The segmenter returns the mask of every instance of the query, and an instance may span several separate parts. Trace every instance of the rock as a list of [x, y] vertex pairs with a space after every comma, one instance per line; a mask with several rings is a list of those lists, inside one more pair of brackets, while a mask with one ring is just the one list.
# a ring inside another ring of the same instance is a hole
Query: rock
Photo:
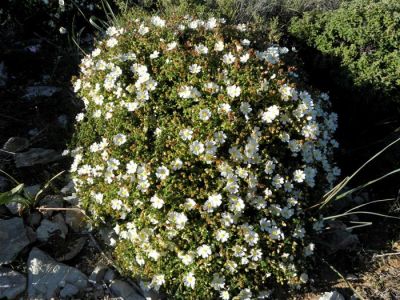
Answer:
[[[62, 208], [63, 206], [63, 200], [62, 196], [56, 195], [48, 195], [39, 201], [39, 205], [40, 207], [49, 208]], [[48, 218], [52, 216], [55, 211], [49, 210], [43, 210], [42, 212], [43, 216]]]
[[89, 282], [93, 284], [97, 284], [102, 282], [108, 269], [106, 266], [100, 265], [98, 267], [97, 265], [89, 277]]
[[22, 96], [23, 99], [27, 99], [29, 100], [33, 98], [40, 97], [50, 97], [54, 95], [55, 93], [60, 91], [61, 89], [57, 87], [51, 86], [31, 86], [26, 88], [26, 92], [24, 96]]
[[6, 177], [0, 176], [0, 193], [3, 192], [7, 191], [9, 187], [9, 181]]
[[78, 291], [75, 295], [85, 289], [88, 283], [86, 275], [77, 269], [57, 262], [44, 252], [35, 247], [30, 252], [28, 260], [28, 299], [43, 299], [57, 298], [58, 291], [61, 289], [61, 293], [66, 288], [68, 289], [63, 293], [72, 292], [72, 288], [68, 288], [68, 284], [76, 287]]
[[322, 295], [318, 300], [345, 300], [345, 298], [339, 293], [335, 291], [331, 292], [327, 292]]
[[67, 210], [65, 214], [65, 223], [71, 227], [73, 231], [78, 232], [85, 227], [85, 216], [81, 211], [77, 210]]
[[35, 231], [31, 227], [27, 226], [26, 229], [27, 236], [30, 242], [30, 243], [34, 243], [37, 239], [37, 235]]
[[86, 243], [87, 237], [83, 236], [73, 240], [70, 240], [64, 252], [64, 254], [59, 255], [57, 258], [58, 261], [65, 261], [73, 259], [76, 255], [78, 255], [85, 245]]
[[61, 297], [59, 298], [65, 298], [72, 297], [79, 293], [79, 289], [75, 286], [70, 284], [66, 284], [64, 288], [61, 291], [59, 296]]
[[63, 114], [64, 115], [60, 115], [57, 119], [57, 123], [63, 128], [66, 129], [68, 124], [68, 119], [67, 115]]
[[79, 199], [76, 195], [74, 192], [71, 196], [67, 196], [62, 198], [72, 206], [77, 206], [79, 203]]
[[0, 87], [4, 87], [6, 84], [6, 80], [7, 82], [8, 77], [7, 73], [5, 69], [4, 62], [1, 62], [0, 65]]
[[7, 140], [7, 141], [3, 146], [3, 150], [14, 153], [17, 152], [22, 151], [28, 148], [30, 144], [28, 139], [19, 137], [12, 137]]
[[19, 295], [25, 291], [26, 287], [26, 277], [21, 274], [8, 268], [0, 267], [0, 299], [6, 298], [11, 299], [15, 299]]
[[61, 189], [61, 193], [65, 195], [70, 195], [75, 192], [74, 183], [71, 179], [66, 186], [65, 186]]
[[104, 280], [106, 283], [110, 283], [112, 281], [116, 278], [116, 274], [114, 270], [110, 269], [108, 269], [105, 274], [104, 276]]
[[37, 229], [36, 231], [38, 240], [44, 242], [48, 241], [51, 235], [58, 233], [61, 238], [65, 238], [67, 232], [65, 232], [65, 228], [57, 222], [53, 222], [47, 219], [43, 219], [40, 225]]
[[24, 167], [28, 167], [39, 164], [45, 164], [56, 161], [62, 158], [61, 154], [56, 151], [52, 149], [35, 148], [31, 148], [29, 151], [18, 153], [16, 153], [15, 158], [14, 156], [16, 167], [19, 168]]
[[19, 212], [22, 208], [22, 204], [17, 202], [10, 202], [12, 203], [7, 203], [6, 206], [9, 211], [14, 215], [19, 215]]
[[34, 198], [39, 191], [40, 191], [41, 187], [39, 184], [34, 185], [25, 187], [24, 188], [24, 193], [28, 195], [29, 197]]
[[53, 222], [58, 223], [63, 233], [64, 231], [65, 235], [68, 233], [68, 226], [66, 225], [64, 217], [62, 213], [57, 213], [53, 218]]
[[123, 298], [125, 300], [145, 300], [145, 298], [138, 294], [138, 292], [129, 284], [121, 280], [113, 280], [110, 285], [110, 289], [112, 293], [114, 296]]
[[42, 217], [41, 213], [35, 211], [28, 216], [27, 221], [30, 227], [36, 228], [40, 224]]
[[11, 263], [17, 256], [21, 250], [27, 246], [30, 243], [26, 233], [22, 218], [15, 217], [11, 219], [5, 220], [0, 220], [0, 265]]

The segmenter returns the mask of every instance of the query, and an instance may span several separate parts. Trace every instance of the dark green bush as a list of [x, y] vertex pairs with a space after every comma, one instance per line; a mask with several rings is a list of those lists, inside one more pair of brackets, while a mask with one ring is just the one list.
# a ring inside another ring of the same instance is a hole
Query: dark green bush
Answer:
[[[307, 13], [301, 18], [293, 19], [289, 28], [290, 33], [310, 47], [316, 48], [330, 62], [337, 61], [340, 67], [340, 71], [335, 79], [340, 85], [353, 86], [358, 90], [364, 91], [363, 96], [383, 96], [389, 100], [399, 101], [400, 73], [400, 1], [396, 0], [356, 0], [342, 5], [338, 10], [320, 13], [316, 12]], [[321, 60], [316, 62], [321, 64]]]

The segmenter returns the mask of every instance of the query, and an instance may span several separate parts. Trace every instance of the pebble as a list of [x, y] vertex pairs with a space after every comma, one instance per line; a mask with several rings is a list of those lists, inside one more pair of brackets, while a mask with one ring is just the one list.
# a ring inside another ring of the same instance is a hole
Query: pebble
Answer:
[[0, 220], [0, 266], [4, 264], [8, 264], [12, 262], [18, 255], [30, 242], [27, 236], [26, 231], [22, 218], [16, 217], [11, 219], [5, 220]]
[[0, 267], [0, 299], [6, 298], [7, 299], [15, 299], [19, 295], [25, 291], [26, 287], [26, 277], [21, 274], [13, 270], [8, 268]]

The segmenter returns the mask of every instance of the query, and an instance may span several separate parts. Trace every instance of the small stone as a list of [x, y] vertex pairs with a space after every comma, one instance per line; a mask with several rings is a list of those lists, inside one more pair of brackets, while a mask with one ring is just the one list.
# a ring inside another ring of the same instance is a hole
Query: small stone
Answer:
[[75, 192], [74, 183], [71, 179], [66, 186], [65, 186], [61, 189], [61, 193], [65, 195], [70, 195]]
[[17, 202], [10, 202], [12, 203], [7, 203], [6, 205], [7, 209], [11, 212], [11, 214], [15, 215], [19, 215], [19, 213], [22, 208], [22, 204]]
[[26, 152], [16, 153], [14, 158], [15, 162], [17, 168], [34, 166], [40, 164], [45, 164], [59, 160], [62, 158], [61, 154], [56, 151], [52, 149], [32, 148]]
[[121, 280], [113, 280], [110, 285], [110, 289], [114, 296], [123, 298], [125, 300], [146, 300], [142, 296], [138, 294], [138, 293], [132, 286], [125, 282]]
[[61, 298], [65, 298], [72, 297], [79, 293], [79, 289], [75, 286], [70, 284], [66, 284], [64, 288], [61, 290], [60, 295]]
[[345, 300], [345, 298], [339, 293], [335, 291], [331, 292], [327, 292], [322, 295], [318, 300]]
[[106, 272], [107, 272], [108, 268], [106, 266], [100, 265], [101, 266], [96, 266], [95, 268], [89, 277], [89, 282], [93, 284], [100, 283], [102, 282]]
[[104, 277], [104, 281], [108, 283], [112, 281], [116, 278], [116, 274], [114, 270], [110, 269], [108, 269], [105, 274]]
[[11, 219], [5, 220], [0, 220], [0, 266], [4, 264], [8, 264], [12, 262], [16, 258], [20, 251], [26, 247], [30, 242], [27, 236], [25, 228], [23, 222], [22, 218], [15, 217]]
[[61, 90], [60, 88], [52, 86], [31, 86], [26, 88], [26, 92], [25, 94], [22, 98], [30, 100], [30, 99], [38, 97], [50, 97], [54, 95], [57, 92]]
[[9, 181], [6, 177], [0, 176], [0, 193], [3, 192], [7, 191], [9, 187]]
[[78, 232], [85, 227], [85, 216], [81, 211], [77, 210], [67, 210], [65, 214], [65, 223], [71, 227], [73, 231]]
[[[39, 205], [40, 207], [49, 208], [62, 208], [63, 206], [63, 200], [62, 196], [56, 195], [48, 195], [39, 201]], [[52, 216], [54, 212], [53, 210], [43, 210], [42, 212], [43, 216], [48, 218]]]
[[67, 128], [68, 123], [68, 119], [67, 115], [63, 114], [64, 115], [60, 115], [57, 119], [57, 122], [61, 127], [65, 129], [66, 128]]
[[69, 196], [64, 197], [62, 198], [72, 206], [77, 206], [79, 203], [79, 199], [74, 192], [73, 194]]
[[62, 213], [57, 213], [53, 218], [53, 222], [58, 223], [63, 233], [65, 233], [66, 236], [68, 232], [68, 226], [66, 225], [64, 217]]
[[[58, 298], [57, 292], [61, 286], [64, 290], [68, 285], [72, 285], [78, 289], [78, 293], [84, 290], [87, 286], [87, 276], [77, 269], [57, 262], [44, 252], [35, 247], [31, 251], [29, 255], [28, 262], [28, 299], [43, 299]], [[64, 283], [60, 285], [61, 282]]]
[[25, 291], [26, 287], [26, 277], [21, 274], [11, 269], [0, 267], [0, 299], [6, 298], [7, 299], [15, 299], [19, 295]]
[[3, 150], [14, 153], [17, 152], [22, 151], [28, 148], [30, 144], [28, 139], [20, 137], [12, 137], [7, 140], [7, 141], [3, 146]]
[[77, 256], [86, 244], [87, 237], [83, 236], [73, 240], [69, 240], [68, 245], [63, 253], [64, 254], [59, 254], [58, 258], [57, 256], [57, 261], [65, 261], [70, 260]]
[[37, 235], [36, 233], [31, 227], [27, 226], [26, 229], [26, 233], [28, 238], [30, 242], [30, 243], [34, 243], [37, 239]]
[[40, 225], [40, 224], [42, 217], [41, 213], [35, 211], [28, 216], [27, 221], [29, 225], [30, 226], [34, 228], [35, 228]]
[[8, 77], [5, 67], [3, 60], [0, 64], [0, 87], [4, 87], [6, 84]]
[[34, 198], [39, 191], [40, 191], [41, 187], [39, 184], [34, 185], [25, 187], [24, 188], [24, 193], [28, 195], [29, 197]]
[[38, 240], [44, 242], [48, 241], [49, 237], [57, 233], [60, 237], [65, 239], [66, 235], [65, 229], [59, 223], [53, 222], [47, 219], [43, 219], [39, 227], [38, 227], [36, 231]]

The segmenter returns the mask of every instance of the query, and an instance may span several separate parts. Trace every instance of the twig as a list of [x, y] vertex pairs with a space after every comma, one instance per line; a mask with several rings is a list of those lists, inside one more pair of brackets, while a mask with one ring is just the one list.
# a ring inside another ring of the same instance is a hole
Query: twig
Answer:
[[324, 259], [322, 257], [321, 259], [324, 263], [328, 265], [328, 267], [338, 275], [341, 279], [345, 281], [345, 282], [352, 291], [356, 294], [358, 298], [362, 300], [366, 300], [365, 298], [360, 295], [347, 279], [337, 270]]
[[17, 153], [8, 151], [1, 149], [0, 149], [0, 151], [8, 154], [14, 155]]
[[40, 211], [71, 211], [78, 211], [86, 215], [84, 211], [84, 210], [81, 209], [76, 207], [74, 208], [63, 208], [47, 207], [37, 207], [36, 209]]
[[383, 257], [395, 255], [400, 255], [400, 252], [396, 252], [392, 253], [378, 254], [376, 254], [372, 257], [376, 258], [379, 257]]

